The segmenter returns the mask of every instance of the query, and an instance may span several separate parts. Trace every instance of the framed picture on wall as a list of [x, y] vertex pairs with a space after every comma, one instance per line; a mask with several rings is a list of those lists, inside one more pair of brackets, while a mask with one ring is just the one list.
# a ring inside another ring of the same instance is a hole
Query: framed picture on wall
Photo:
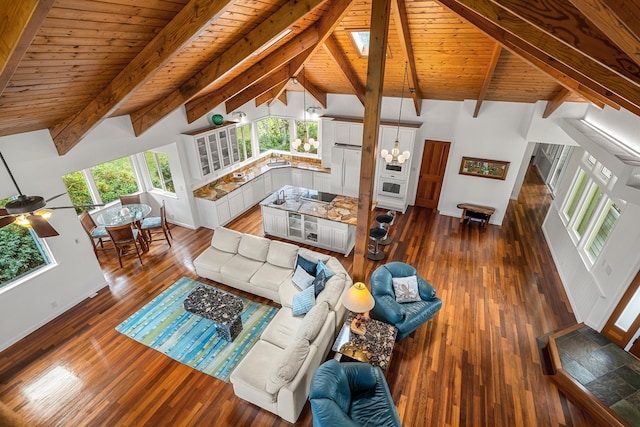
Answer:
[[459, 174], [483, 177], [495, 179], [505, 180], [510, 162], [477, 158], [466, 157], [462, 157]]

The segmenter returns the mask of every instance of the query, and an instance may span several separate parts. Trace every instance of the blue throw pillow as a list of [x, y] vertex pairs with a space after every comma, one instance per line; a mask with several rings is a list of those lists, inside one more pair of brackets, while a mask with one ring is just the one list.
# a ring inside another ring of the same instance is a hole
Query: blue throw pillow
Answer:
[[303, 290], [313, 285], [315, 277], [307, 273], [301, 265], [298, 265], [295, 270], [292, 280], [295, 285], [300, 289]]
[[318, 260], [317, 267], [315, 272], [315, 276], [316, 276], [322, 271], [323, 271], [327, 280], [332, 276], [331, 272], [322, 260]]
[[310, 261], [299, 255], [298, 254], [297, 259], [296, 266], [300, 266], [308, 273], [312, 276], [314, 277], [316, 276], [317, 264], [311, 261]]
[[325, 286], [326, 283], [328, 279], [326, 276], [324, 271], [319, 271], [319, 272], [316, 276], [315, 280], [313, 282], [314, 293], [316, 297], [324, 290]]
[[314, 287], [311, 286], [298, 293], [293, 297], [292, 306], [292, 312], [294, 316], [302, 315], [307, 313], [314, 307], [315, 301]]

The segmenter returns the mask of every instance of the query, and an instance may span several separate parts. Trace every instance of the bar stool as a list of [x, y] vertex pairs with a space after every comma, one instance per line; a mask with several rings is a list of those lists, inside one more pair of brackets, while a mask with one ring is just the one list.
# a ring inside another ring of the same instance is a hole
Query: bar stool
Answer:
[[385, 253], [379, 249], [380, 241], [384, 240], [388, 235], [387, 231], [382, 228], [376, 227], [370, 229], [369, 238], [374, 242], [369, 244], [369, 248], [367, 258], [376, 261], [381, 260], [385, 258]]
[[389, 234], [389, 230], [391, 225], [392, 225], [394, 220], [394, 216], [389, 214], [393, 212], [389, 210], [389, 213], [376, 216], [376, 220], [378, 224], [378, 228], [384, 229], [387, 233], [386, 237], [379, 242], [380, 245], [386, 245], [391, 244], [392, 240]]

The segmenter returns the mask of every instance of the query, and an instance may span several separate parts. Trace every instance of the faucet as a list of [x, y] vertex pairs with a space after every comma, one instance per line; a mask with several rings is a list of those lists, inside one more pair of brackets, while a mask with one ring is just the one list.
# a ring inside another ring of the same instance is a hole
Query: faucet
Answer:
[[[280, 203], [280, 202], [284, 203], [286, 199], [285, 193], [284, 189], [281, 189], [278, 193], [277, 198], [277, 202]], [[281, 197], [282, 194], [282, 199]]]

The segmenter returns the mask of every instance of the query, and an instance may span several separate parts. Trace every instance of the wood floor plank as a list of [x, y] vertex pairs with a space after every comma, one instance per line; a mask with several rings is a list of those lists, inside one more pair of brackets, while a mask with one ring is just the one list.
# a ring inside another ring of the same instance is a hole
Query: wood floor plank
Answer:
[[[460, 224], [458, 218], [446, 217], [426, 208], [409, 208], [405, 214], [399, 214], [391, 230], [392, 244], [383, 248], [388, 257], [384, 261], [366, 263], [367, 279], [377, 266], [390, 261], [402, 261], [414, 265], [422, 276], [433, 284], [443, 302], [443, 309], [430, 321], [396, 345], [386, 377], [404, 426], [594, 426], [594, 419], [565, 399], [550, 379], [544, 375], [536, 338], [576, 322], [540, 228], [551, 199], [538, 175], [530, 169], [518, 200], [511, 200], [502, 226], [480, 227], [478, 223]], [[192, 260], [210, 244], [212, 230], [172, 227], [173, 246], [169, 248], [165, 241], [154, 242], [142, 265], [136, 259], [127, 259], [121, 270], [114, 253], [100, 252], [99, 259], [109, 286], [0, 353], [0, 400], [34, 425], [51, 426], [141, 426], [285, 426], [290, 424], [234, 396], [232, 386], [181, 364], [116, 332], [115, 327], [182, 276], [197, 278]], [[257, 235], [263, 234], [259, 208], [253, 208], [227, 227]], [[312, 426], [311, 412], [308, 403], [296, 425]], [[336, 255], [350, 272], [354, 256]], [[234, 290], [244, 296], [266, 304], [270, 301]], [[42, 380], [56, 383], [56, 387], [46, 388]]]

